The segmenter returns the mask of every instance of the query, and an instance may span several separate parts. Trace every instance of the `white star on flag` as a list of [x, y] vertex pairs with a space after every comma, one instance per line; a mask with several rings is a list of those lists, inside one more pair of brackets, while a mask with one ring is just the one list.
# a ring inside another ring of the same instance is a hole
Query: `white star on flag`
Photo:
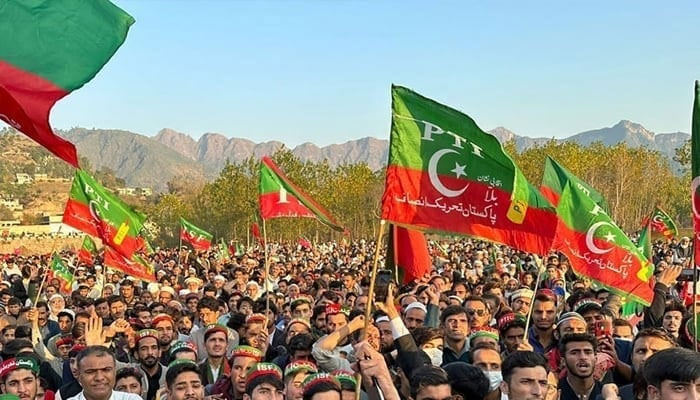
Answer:
[[460, 165], [459, 163], [455, 162], [455, 168], [450, 171], [455, 173], [457, 178], [460, 178], [460, 176], [466, 176], [465, 169], [466, 166], [464, 165]]
[[613, 242], [616, 237], [615, 235], [614, 235], [610, 232], [609, 232], [603, 236], [607, 242]]

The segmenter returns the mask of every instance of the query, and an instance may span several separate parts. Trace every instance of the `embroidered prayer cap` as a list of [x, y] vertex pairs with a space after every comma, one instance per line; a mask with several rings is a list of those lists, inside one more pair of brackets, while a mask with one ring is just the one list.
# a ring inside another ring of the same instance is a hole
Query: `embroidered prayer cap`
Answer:
[[510, 312], [503, 315], [498, 319], [497, 324], [499, 331], [503, 332], [504, 331], [511, 328], [513, 326], [520, 325], [524, 328], [526, 323], [525, 318], [521, 315], [511, 312]]
[[340, 392], [341, 388], [339, 381], [334, 377], [327, 373], [316, 373], [305, 378], [302, 384], [303, 388], [303, 393], [305, 397], [316, 385], [325, 382], [334, 385]]
[[339, 314], [342, 313], [349, 317], [350, 310], [346, 307], [341, 307], [341, 305], [337, 303], [331, 303], [326, 306], [325, 311], [326, 316]]
[[213, 334], [217, 332], [222, 332], [224, 335], [227, 341], [228, 341], [228, 329], [226, 326], [219, 324], [210, 324], [205, 327], [204, 339], [205, 341]]
[[35, 360], [28, 358], [21, 357], [17, 357], [4, 361], [0, 366], [0, 379], [4, 379], [9, 373], [18, 369], [27, 369], [31, 371], [36, 375], [37, 375], [39, 371], [39, 367]]
[[344, 370], [335, 370], [330, 374], [338, 380], [341, 385], [341, 387], [345, 385], [353, 386], [351, 387], [356, 387], [357, 381], [355, 377], [353, 372]]
[[168, 364], [168, 369], [170, 369], [178, 365], [183, 365], [187, 364], [188, 365], [192, 365], [196, 367], [198, 367], [196, 363], [194, 361], [187, 359], [177, 359], [175, 360], [174, 360]]
[[255, 359], [258, 361], [262, 360], [263, 355], [260, 350], [253, 347], [244, 345], [234, 347], [232, 358], [239, 357], [247, 357]]
[[159, 335], [158, 331], [157, 331], [153, 329], [144, 329], [137, 332], [136, 333], [136, 344], [137, 344], [142, 340], [148, 337], [151, 337], [157, 340]]
[[264, 376], [269, 376], [277, 379], [282, 380], [282, 371], [276, 364], [272, 363], [259, 362], [251, 366], [251, 367], [246, 376], [246, 386], [250, 384], [251, 381], [257, 378]]
[[166, 314], [157, 314], [152, 320], [152, 326], [156, 326], [159, 322], [166, 321], [170, 322], [173, 327], [175, 324], [173, 319], [170, 315]]
[[534, 293], [531, 289], [527, 288], [521, 288], [512, 292], [510, 296], [510, 300], [511, 302], [519, 298], [528, 298], [532, 299], [534, 295]]
[[487, 337], [492, 339], [498, 342], [499, 340], [499, 335], [498, 331], [492, 328], [488, 327], [482, 327], [478, 328], [474, 328], [471, 332], [468, 337], [470, 344], [474, 339], [482, 337]]
[[291, 362], [287, 365], [284, 371], [284, 376], [287, 377], [291, 375], [295, 375], [297, 373], [301, 371], [305, 371], [311, 374], [314, 374], [318, 372], [317, 366], [313, 363], [309, 361], [303, 360], [299, 360]]
[[246, 325], [252, 324], [255, 323], [264, 323], [265, 319], [266, 319], [264, 314], [258, 313], [253, 313], [246, 317], [246, 322], [245, 320]]
[[597, 300], [593, 298], [585, 298], [580, 300], [573, 306], [573, 310], [577, 313], [582, 314], [592, 309], [602, 310], [601, 304]]
[[197, 353], [197, 349], [194, 343], [187, 341], [176, 341], [171, 347], [169, 354], [172, 358], [175, 354], [181, 351], [191, 351], [195, 353], [196, 354]]

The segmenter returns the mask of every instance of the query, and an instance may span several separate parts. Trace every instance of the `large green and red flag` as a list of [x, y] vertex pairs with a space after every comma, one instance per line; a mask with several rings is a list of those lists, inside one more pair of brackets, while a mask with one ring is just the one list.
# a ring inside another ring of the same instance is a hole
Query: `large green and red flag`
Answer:
[[628, 299], [648, 306], [653, 298], [653, 291], [650, 279], [653, 272], [653, 266], [637, 247], [600, 207], [574, 183], [568, 182], [563, 190], [557, 209], [559, 221], [553, 247], [566, 255], [574, 271], [591, 279], [595, 282]]
[[143, 247], [144, 239], [140, 236], [146, 216], [135, 211], [112, 193], [99, 184], [96, 180], [83, 170], [77, 169], [63, 216], [63, 222], [92, 236], [99, 237], [105, 245], [111, 247], [126, 257], [131, 258], [132, 254]]
[[83, 239], [82, 245], [79, 251], [77, 256], [79, 261], [92, 266], [94, 262], [94, 258], [97, 254], [97, 248], [95, 243], [89, 235], [85, 235]]
[[337, 231], [344, 231], [343, 227], [336, 221], [330, 213], [292, 182], [274, 162], [270, 157], [263, 157], [260, 164], [260, 177], [259, 192], [260, 214], [264, 220], [273, 218], [288, 217], [294, 218], [301, 217], [316, 218], [324, 224]]
[[211, 248], [213, 235], [206, 231], [194, 225], [182, 217], [180, 218], [181, 228], [180, 237], [182, 241], [189, 243], [196, 251], [205, 251]]
[[105, 245], [104, 252], [104, 265], [123, 272], [125, 276], [129, 276], [148, 282], [156, 282], [155, 272], [151, 263], [140, 254], [136, 253], [133, 254], [131, 259], [125, 257], [113, 249]]
[[56, 278], [61, 281], [60, 290], [63, 294], [68, 294], [72, 292], [72, 286], [74, 278], [73, 274], [60, 257], [57, 253], [53, 253], [52, 260], [50, 266], [49, 274], [52, 278]]
[[671, 217], [665, 212], [657, 206], [656, 206], [650, 216], [646, 218], [643, 222], [645, 226], [649, 223], [653, 231], [655, 231], [662, 234], [665, 238], [669, 239], [675, 236], [678, 236], [678, 230], [675, 223]]
[[694, 100], [692, 117], [691, 140], [691, 160], [692, 168], [691, 199], [693, 215], [694, 237], [694, 265], [697, 266], [700, 261], [700, 169], [700, 81], [695, 82]]
[[586, 194], [607, 213], [610, 211], [606, 199], [598, 191], [572, 173], [549, 156], [547, 156], [544, 169], [542, 182], [540, 189], [542, 195], [550, 201], [554, 206], [558, 205], [562, 191], [567, 182], [571, 182], [576, 185], [578, 189], [582, 191]]
[[392, 121], [389, 162], [386, 174], [386, 184], [382, 202], [382, 218], [410, 229], [465, 234], [509, 245], [518, 249], [545, 255], [549, 251], [556, 227], [555, 209], [537, 190], [529, 184], [520, 170], [503, 148], [497, 138], [481, 130], [470, 117], [456, 110], [424, 97], [406, 88], [394, 86], [392, 90]]
[[49, 122], [49, 113], [54, 104], [60, 99], [92, 79], [123, 43], [134, 18], [107, 0], [24, 0], [0, 2], [3, 23], [0, 26], [0, 118], [37, 142], [59, 157], [77, 168], [78, 159], [74, 145], [54, 134]]
[[389, 232], [388, 245], [385, 264], [385, 268], [394, 271], [397, 282], [405, 284], [417, 279], [421, 278], [432, 269], [432, 261], [429, 252], [428, 245], [423, 232], [404, 228], [396, 225], [392, 225]]

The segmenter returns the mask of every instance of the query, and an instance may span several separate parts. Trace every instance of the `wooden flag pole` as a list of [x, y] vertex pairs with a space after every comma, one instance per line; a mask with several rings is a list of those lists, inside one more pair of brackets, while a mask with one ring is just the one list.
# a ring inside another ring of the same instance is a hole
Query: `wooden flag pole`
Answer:
[[268, 289], [269, 271], [268, 248], [268, 244], [266, 232], [266, 221], [263, 217], [262, 222], [263, 231], [263, 235], [264, 259], [264, 266], [265, 274], [264, 283], [263, 283], [266, 295], [266, 304], [264, 329], [267, 329], [269, 311], [270, 309], [270, 294]]
[[[46, 280], [49, 274], [47, 270], [44, 274], [41, 282], [37, 292], [36, 298], [33, 304], [34, 308], [38, 302]], [[51, 249], [49, 253], [51, 255], [51, 259], [50, 263], [54, 262], [53, 261], [53, 254], [55, 250], [57, 240], [62, 228], [63, 224], [60, 224], [58, 229], [56, 233], [56, 236], [53, 241]], [[48, 269], [51, 269], [51, 264], [49, 264]]]
[[532, 301], [529, 309], [527, 315], [524, 335], [523, 340], [526, 344], [528, 341], [528, 333], [532, 312], [534, 307], [534, 303], [540, 281], [541, 273], [543, 269], [542, 266], [542, 262], [539, 256], [533, 253], [538, 270], [535, 287], [534, 289]]
[[[383, 242], [381, 242], [384, 232], [386, 221], [382, 219], [380, 223], [379, 231], [375, 245], [375, 254], [372, 268], [370, 276], [370, 283], [368, 293], [368, 299], [365, 314], [364, 327], [360, 334], [360, 341], [365, 341], [367, 329], [369, 325], [369, 321], [371, 317], [375, 283], [380, 251]], [[360, 371], [357, 375], [357, 382], [355, 394], [355, 400], [359, 400], [361, 391], [362, 381], [362, 376]]]

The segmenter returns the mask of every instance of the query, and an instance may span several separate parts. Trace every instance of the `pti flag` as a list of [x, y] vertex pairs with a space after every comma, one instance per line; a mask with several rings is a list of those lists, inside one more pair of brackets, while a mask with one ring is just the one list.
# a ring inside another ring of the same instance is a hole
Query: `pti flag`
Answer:
[[51, 277], [61, 280], [60, 291], [63, 293], [68, 294], [72, 292], [72, 286], [74, 278], [72, 273], [69, 268], [65, 265], [63, 261], [57, 253], [54, 253], [51, 261], [49, 273]]
[[404, 284], [409, 283], [415, 279], [420, 279], [432, 269], [432, 263], [424, 233], [420, 231], [412, 230], [394, 225], [390, 228], [386, 260], [386, 268], [392, 270], [396, 271], [396, 281]]
[[696, 80], [695, 86], [693, 110], [692, 117], [691, 140], [692, 179], [691, 188], [691, 199], [693, 215], [694, 237], [694, 266], [700, 261], [700, 168], [700, 82]]
[[104, 251], [104, 263], [105, 265], [122, 272], [127, 276], [133, 277], [148, 282], [156, 282], [156, 279], [153, 266], [143, 257], [139, 254], [135, 253], [131, 259], [126, 258], [112, 248], [105, 246]]
[[50, 110], [57, 101], [92, 79], [114, 54], [124, 41], [129, 28], [135, 22], [131, 16], [107, 0], [32, 0], [28, 1], [3, 1], [0, 5], [3, 22], [0, 26], [0, 118], [73, 166], [78, 167], [78, 159], [74, 145], [54, 134], [49, 122]]
[[181, 225], [180, 239], [185, 242], [189, 243], [196, 251], [206, 251], [211, 247], [213, 235], [198, 227], [181, 217], [180, 219]]
[[103, 187], [92, 177], [82, 170], [77, 169], [63, 216], [63, 223], [93, 236], [100, 238], [104, 244], [109, 246], [126, 257], [131, 258], [132, 254], [143, 247], [145, 241], [140, 235], [146, 217], [132, 209], [108, 190]]
[[653, 266], [637, 247], [598, 205], [572, 182], [568, 182], [563, 190], [557, 209], [559, 221], [553, 247], [566, 255], [574, 271], [591, 279], [621, 296], [648, 306], [653, 298], [653, 290], [649, 279], [653, 272]]
[[481, 130], [469, 116], [418, 94], [406, 88], [394, 86], [392, 90], [392, 120], [389, 161], [382, 204], [382, 218], [396, 224], [418, 230], [436, 231], [469, 235], [508, 245], [524, 251], [547, 255], [550, 248], [556, 226], [555, 209], [537, 190], [529, 184], [520, 170], [505, 151], [496, 137]]
[[93, 265], [94, 261], [94, 256], [97, 255], [97, 249], [95, 243], [90, 236], [86, 235], [85, 234], [82, 244], [81, 248], [78, 253], [78, 259], [79, 261], [89, 265]]
[[264, 220], [283, 217], [305, 217], [316, 218], [324, 224], [337, 231], [344, 231], [343, 227], [320, 205], [293, 183], [269, 157], [263, 157], [260, 164], [260, 179], [259, 192], [260, 214]]
[[661, 234], [666, 238], [669, 239], [673, 237], [678, 236], [678, 230], [676, 225], [672, 218], [665, 212], [657, 206], [654, 209], [651, 215], [644, 221], [645, 227], [648, 221], [653, 231], [657, 232]]
[[587, 195], [607, 213], [609, 212], [609, 207], [604, 197], [597, 191], [585, 182], [569, 171], [547, 155], [542, 183], [540, 187], [541, 194], [545, 197], [554, 205], [558, 205], [562, 191], [567, 182], [571, 182]]

